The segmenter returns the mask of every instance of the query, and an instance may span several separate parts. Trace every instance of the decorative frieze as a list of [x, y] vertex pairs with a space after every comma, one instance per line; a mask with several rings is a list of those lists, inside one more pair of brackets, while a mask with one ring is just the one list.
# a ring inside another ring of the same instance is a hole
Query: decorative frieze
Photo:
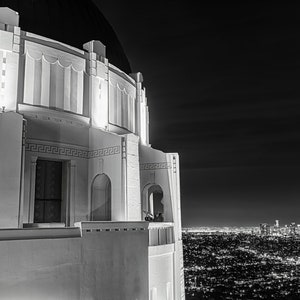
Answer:
[[140, 169], [143, 170], [148, 170], [165, 169], [171, 169], [171, 163], [167, 162], [159, 162], [155, 163], [146, 163], [140, 164]]
[[95, 150], [88, 151], [88, 158], [93, 158], [107, 156], [113, 155], [120, 154], [120, 146], [113, 146], [111, 147], [103, 148]]
[[25, 150], [28, 151], [34, 152], [51, 154], [58, 155], [68, 156], [82, 158], [88, 158], [88, 151], [79, 149], [74, 147], [66, 147], [53, 145], [45, 144], [38, 143], [26, 142], [26, 146]]
[[93, 150], [87, 150], [77, 147], [73, 145], [60, 145], [47, 143], [28, 141], [26, 141], [26, 151], [42, 153], [64, 156], [82, 158], [87, 159], [101, 157], [106, 156], [115, 155], [120, 153], [120, 146], [115, 146], [109, 147]]

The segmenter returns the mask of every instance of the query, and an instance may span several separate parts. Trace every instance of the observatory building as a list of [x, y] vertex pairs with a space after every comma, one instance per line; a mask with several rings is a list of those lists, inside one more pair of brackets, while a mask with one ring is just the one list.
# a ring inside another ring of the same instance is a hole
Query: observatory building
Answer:
[[185, 299], [184, 292], [178, 154], [162, 152], [151, 147], [149, 140], [149, 115], [142, 73], [131, 73], [129, 63], [113, 30], [101, 13], [91, 1], [83, 0], [10, 0], [0, 2], [0, 159], [0, 299], [31, 299], [174, 300]]

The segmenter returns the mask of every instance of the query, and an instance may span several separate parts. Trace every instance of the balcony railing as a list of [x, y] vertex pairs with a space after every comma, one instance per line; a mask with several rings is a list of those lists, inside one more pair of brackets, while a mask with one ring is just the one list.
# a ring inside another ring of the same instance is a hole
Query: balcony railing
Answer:
[[85, 221], [81, 222], [77, 222], [73, 225], [80, 228], [82, 232], [91, 232], [112, 231], [128, 231], [147, 230], [148, 228], [148, 224], [149, 223], [136, 221], [137, 222], [124, 222], [104, 221]]
[[131, 231], [148, 230], [148, 246], [154, 246], [170, 244], [174, 243], [174, 236], [173, 223], [157, 222], [138, 222], [140, 221], [134, 222], [99, 222], [95, 221], [91, 222], [85, 222], [79, 222], [75, 223], [75, 226], [80, 227], [82, 233], [96, 232], [107, 231]]
[[161, 245], [170, 244], [174, 243], [174, 228], [173, 223], [157, 222], [150, 222], [148, 227], [149, 231], [149, 246], [156, 246]]

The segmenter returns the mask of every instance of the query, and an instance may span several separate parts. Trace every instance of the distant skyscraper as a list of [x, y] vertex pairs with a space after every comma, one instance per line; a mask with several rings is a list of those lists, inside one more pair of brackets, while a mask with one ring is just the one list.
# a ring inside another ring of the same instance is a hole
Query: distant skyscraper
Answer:
[[273, 235], [280, 235], [280, 233], [279, 220], [275, 220], [275, 223], [273, 227], [272, 234]]
[[283, 225], [285, 226], [280, 228], [280, 232], [281, 234], [286, 236], [287, 235], [289, 234], [289, 226], [287, 225]]
[[297, 224], [296, 229], [296, 235], [300, 235], [300, 224]]
[[289, 234], [292, 236], [296, 235], [296, 223], [294, 222], [292, 222], [289, 227]]
[[262, 236], [266, 236], [270, 235], [270, 225], [266, 223], [261, 223], [260, 226], [260, 233]]

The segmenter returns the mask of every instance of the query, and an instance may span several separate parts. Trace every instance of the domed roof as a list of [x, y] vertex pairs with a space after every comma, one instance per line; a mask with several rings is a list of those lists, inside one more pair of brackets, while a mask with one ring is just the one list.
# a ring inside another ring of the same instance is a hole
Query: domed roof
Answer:
[[38, 34], [70, 45], [82, 49], [82, 45], [87, 42], [93, 40], [100, 40], [106, 47], [106, 55], [110, 63], [127, 73], [131, 72], [130, 64], [118, 39], [114, 31], [111, 26], [97, 7], [91, 0], [0, 0], [0, 6], [4, 7], [8, 7], [18, 12], [20, 17], [20, 26], [22, 30]]

